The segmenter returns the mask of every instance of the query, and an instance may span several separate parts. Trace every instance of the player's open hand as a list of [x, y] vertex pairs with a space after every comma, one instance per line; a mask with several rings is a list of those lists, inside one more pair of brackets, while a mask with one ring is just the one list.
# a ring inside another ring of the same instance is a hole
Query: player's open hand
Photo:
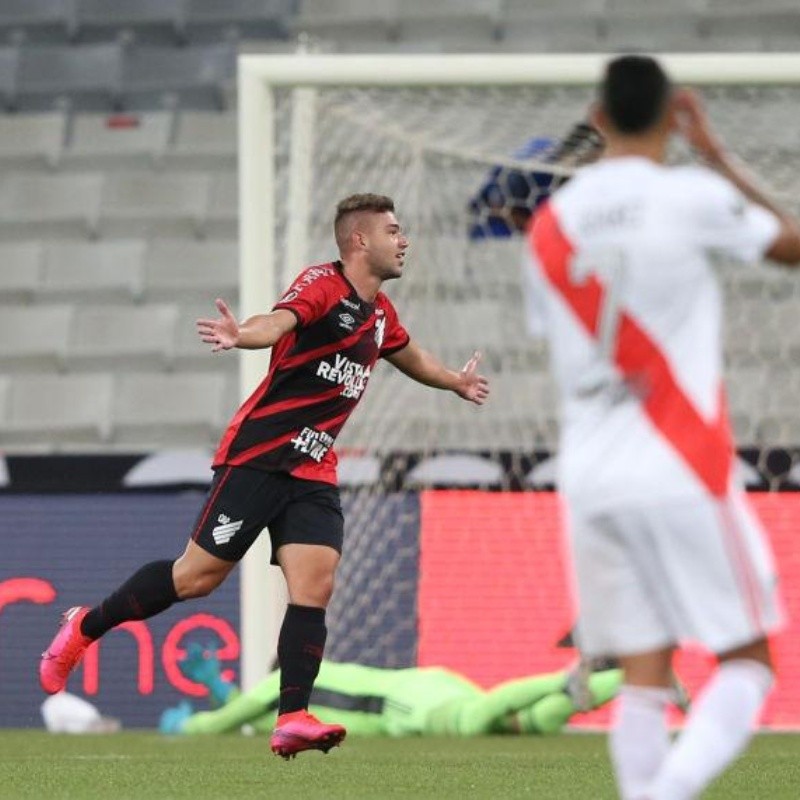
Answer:
[[710, 121], [697, 92], [687, 89], [676, 90], [675, 101], [675, 108], [679, 129], [682, 135], [697, 154], [708, 161], [714, 162], [720, 159], [724, 152], [724, 145], [713, 129]]
[[463, 368], [460, 373], [460, 379], [458, 388], [456, 390], [457, 394], [464, 399], [479, 405], [483, 405], [489, 394], [489, 389], [488, 380], [477, 372], [477, 368], [481, 357], [480, 353], [476, 351]]
[[220, 314], [218, 319], [198, 319], [196, 325], [198, 334], [203, 341], [212, 345], [212, 352], [231, 349], [237, 345], [239, 334], [239, 325], [226, 303], [218, 298], [215, 302], [216, 307]]

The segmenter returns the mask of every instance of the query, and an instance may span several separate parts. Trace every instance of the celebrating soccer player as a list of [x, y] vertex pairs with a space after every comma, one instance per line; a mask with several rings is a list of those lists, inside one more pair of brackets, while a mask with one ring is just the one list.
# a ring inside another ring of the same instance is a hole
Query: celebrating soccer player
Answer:
[[338, 204], [333, 230], [341, 260], [304, 269], [270, 313], [258, 314], [239, 324], [223, 300], [216, 300], [219, 318], [197, 320], [198, 333], [214, 350], [273, 348], [270, 369], [262, 383], [239, 409], [222, 438], [213, 462], [214, 478], [184, 553], [177, 559], [149, 562], [95, 608], [75, 607], [66, 612], [60, 629], [40, 662], [40, 683], [48, 693], [60, 692], [88, 646], [119, 623], [152, 617], [179, 601], [207, 595], [220, 585], [264, 528], [269, 528], [274, 563], [279, 564], [288, 585], [289, 603], [279, 636], [280, 696], [277, 723], [271, 739], [272, 751], [286, 757], [311, 748], [326, 751], [345, 738], [344, 726], [322, 723], [306, 711], [326, 642], [325, 610], [330, 599], [343, 541], [343, 520], [337, 484], [334, 441], [364, 392], [377, 359], [383, 357], [408, 376], [428, 386], [453, 391], [463, 399], [481, 405], [489, 394], [487, 380], [477, 373], [478, 353], [458, 372], [447, 368], [410, 338], [381, 287], [384, 281], [401, 277], [408, 241], [398, 222], [390, 197], [359, 193]]
[[[650, 57], [624, 56], [608, 64], [593, 120], [606, 139], [604, 158], [583, 170], [536, 213], [529, 235], [530, 263], [525, 271], [532, 291], [544, 304], [553, 359], [563, 405], [559, 484], [568, 504], [580, 612], [578, 644], [584, 654], [618, 656], [625, 674], [610, 746], [620, 793], [625, 800], [682, 800], [695, 797], [745, 748], [774, 677], [766, 635], [778, 628], [782, 617], [771, 550], [735, 475], [735, 458], [722, 382], [721, 295], [708, 257], [715, 251], [749, 262], [765, 257], [793, 266], [800, 262], [800, 233], [797, 222], [769, 199], [727, 153], [694, 93], [673, 87], [659, 64]], [[672, 700], [670, 665], [675, 648], [687, 640], [699, 641], [719, 656], [719, 665], [694, 704], [680, 737], [670, 746], [664, 709]], [[664, 166], [667, 144], [673, 132], [681, 134], [707, 166]]]

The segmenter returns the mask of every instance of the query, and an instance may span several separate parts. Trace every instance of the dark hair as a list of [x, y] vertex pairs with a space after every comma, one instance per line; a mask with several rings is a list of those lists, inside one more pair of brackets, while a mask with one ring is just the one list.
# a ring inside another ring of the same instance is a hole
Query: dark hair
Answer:
[[395, 210], [393, 200], [387, 196], [368, 193], [362, 194], [354, 194], [340, 201], [337, 206], [334, 224], [338, 223], [342, 217], [351, 213], [366, 211], [375, 213], [392, 212]]
[[395, 211], [393, 200], [387, 196], [369, 193], [349, 195], [337, 204], [334, 225], [334, 232], [338, 247], [343, 249], [350, 232], [347, 226], [343, 225], [346, 218], [353, 214], [362, 212], [377, 213], [391, 212]]
[[658, 62], [651, 57], [638, 55], [627, 55], [612, 60], [607, 66], [600, 90], [600, 99], [602, 107], [614, 128], [622, 134], [636, 134], [645, 132], [654, 126], [661, 118], [672, 88], [670, 80]]

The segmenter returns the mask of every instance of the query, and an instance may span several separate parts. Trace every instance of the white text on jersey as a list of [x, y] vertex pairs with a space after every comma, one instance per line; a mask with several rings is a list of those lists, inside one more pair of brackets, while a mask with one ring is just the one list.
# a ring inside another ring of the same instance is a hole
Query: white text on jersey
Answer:
[[332, 383], [343, 385], [342, 396], [358, 400], [365, 389], [371, 373], [370, 367], [353, 361], [343, 355], [335, 354], [333, 363], [326, 361], [320, 361], [316, 375]]
[[304, 427], [295, 438], [291, 440], [295, 450], [307, 455], [315, 461], [320, 463], [334, 442], [334, 438], [329, 434], [323, 431], [319, 431], [313, 428]]

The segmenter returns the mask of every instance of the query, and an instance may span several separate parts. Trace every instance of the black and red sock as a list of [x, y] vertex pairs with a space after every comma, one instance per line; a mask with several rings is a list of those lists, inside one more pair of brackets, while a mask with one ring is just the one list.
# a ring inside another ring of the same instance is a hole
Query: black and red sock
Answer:
[[318, 674], [324, 651], [327, 634], [325, 619], [325, 609], [321, 608], [289, 604], [285, 614], [278, 641], [278, 660], [281, 672], [280, 697], [278, 713], [282, 714], [307, 709], [314, 682]]
[[90, 610], [81, 622], [81, 633], [93, 639], [97, 639], [114, 627], [126, 621], [147, 619], [165, 610], [179, 600], [176, 592], [172, 575], [173, 562], [164, 560], [149, 563], [142, 567], [121, 586], [98, 605]]

